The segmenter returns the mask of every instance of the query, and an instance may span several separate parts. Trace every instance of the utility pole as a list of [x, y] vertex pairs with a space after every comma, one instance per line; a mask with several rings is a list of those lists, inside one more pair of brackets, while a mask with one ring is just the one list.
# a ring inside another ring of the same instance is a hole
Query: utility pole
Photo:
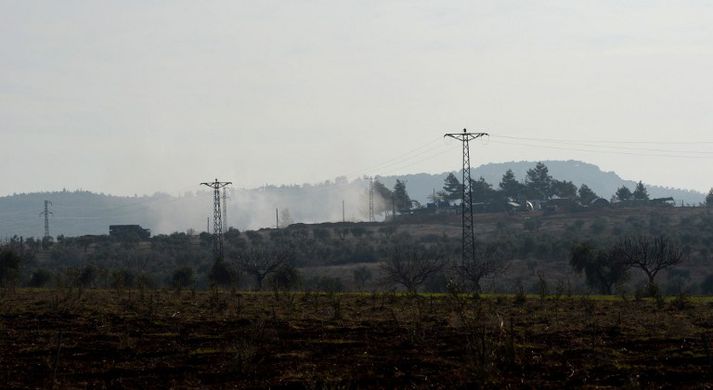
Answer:
[[374, 181], [373, 177], [370, 177], [369, 180], [369, 222], [375, 222], [375, 217], [374, 198]]
[[343, 223], [346, 222], [345, 217], [345, 202], [346, 201], [342, 200], [342, 221]]
[[49, 215], [53, 215], [53, 212], [49, 210], [49, 206], [52, 205], [52, 201], [45, 200], [44, 203], [44, 211], [40, 213], [40, 216], [44, 216], [44, 238], [47, 239], [50, 237], [49, 219]]
[[474, 133], [468, 132], [464, 128], [462, 133], [446, 133], [443, 137], [449, 137], [462, 142], [463, 151], [462, 184], [462, 244], [462, 264], [470, 263], [475, 260], [475, 244], [474, 223], [472, 191], [472, 182], [471, 178], [470, 161], [469, 142], [478, 138], [490, 135], [483, 132]]
[[210, 234], [210, 217], [207, 217], [207, 219], [206, 232]]
[[276, 225], [276, 229], [279, 229], [279, 210], [277, 207], [275, 210]]
[[200, 184], [210, 187], [214, 190], [213, 203], [213, 251], [215, 259], [223, 258], [223, 229], [221, 207], [221, 193], [220, 189], [232, 184], [232, 182], [220, 182], [216, 178], [214, 182], [205, 182]]

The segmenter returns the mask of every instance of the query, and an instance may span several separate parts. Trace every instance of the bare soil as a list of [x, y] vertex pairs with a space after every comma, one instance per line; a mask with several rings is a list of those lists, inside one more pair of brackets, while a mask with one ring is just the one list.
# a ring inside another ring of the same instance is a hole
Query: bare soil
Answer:
[[587, 387], [646, 387], [705, 388], [713, 385], [713, 307], [703, 299], [675, 302], [636, 301], [610, 297], [532, 297], [518, 304], [513, 296], [490, 296], [477, 299], [466, 295], [426, 295], [415, 297], [390, 293], [345, 294], [212, 292], [126, 291], [29, 290], [7, 291], [0, 302], [0, 382], [3, 388], [235, 388], [293, 388], [354, 387], [358, 388]]

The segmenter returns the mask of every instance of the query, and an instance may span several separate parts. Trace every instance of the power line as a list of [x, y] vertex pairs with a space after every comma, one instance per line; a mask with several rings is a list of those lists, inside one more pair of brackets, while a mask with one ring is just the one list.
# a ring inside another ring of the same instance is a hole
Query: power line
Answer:
[[374, 171], [386, 166], [402, 163], [403, 162], [415, 158], [419, 155], [429, 152], [434, 143], [438, 142], [441, 138], [435, 138], [426, 143], [377, 164], [360, 169], [355, 169], [351, 171], [341, 172], [340, 175], [334, 175], [337, 176], [345, 176], [358, 175], [364, 172]]
[[497, 135], [493, 135], [494, 138], [500, 138], [512, 140], [522, 140], [530, 142], [545, 143], [549, 143], [579, 146], [598, 149], [609, 149], [620, 150], [628, 152], [646, 152], [679, 153], [713, 155], [712, 151], [692, 150], [670, 149], [647, 148], [624, 146], [620, 146], [615, 143], [614, 145], [610, 145], [604, 142], [590, 141], [582, 141], [580, 142], [567, 140], [549, 139], [546, 138], [540, 139], [525, 137], [520, 137]]
[[443, 144], [436, 147], [427, 150], [423, 150], [419, 152], [408, 157], [378, 166], [374, 169], [383, 170], [387, 168], [393, 171], [394, 170], [402, 169], [404, 165], [409, 166], [422, 162], [425, 158], [422, 157], [426, 155], [430, 156], [436, 154], [436, 155], [446, 153], [451, 151], [450, 145]]
[[520, 146], [558, 150], [572, 151], [576, 151], [590, 153], [601, 153], [625, 155], [648, 157], [660, 157], [682, 159], [711, 159], [713, 156], [695, 156], [687, 155], [665, 154], [641, 153], [615, 150], [583, 148], [581, 147], [573, 147], [557, 146], [519, 142], [499, 141], [493, 140], [490, 142], [497, 144]]
[[578, 139], [556, 138], [547, 138], [543, 137], [539, 138], [524, 137], [512, 135], [500, 134], [496, 137], [504, 138], [508, 138], [528, 140], [549, 141], [576, 142], [598, 143], [603, 144], [631, 144], [654, 145], [690, 145], [713, 144], [713, 141], [707, 141], [703, 140], [697, 141], [645, 141], [623, 140], [586, 140]]
[[[392, 172], [400, 171], [410, 167], [414, 166], [441, 156], [453, 152], [453, 149], [450, 147], [425, 156], [421, 158], [417, 161], [411, 162], [392, 168]], [[392, 175], [397, 175], [396, 173]]]

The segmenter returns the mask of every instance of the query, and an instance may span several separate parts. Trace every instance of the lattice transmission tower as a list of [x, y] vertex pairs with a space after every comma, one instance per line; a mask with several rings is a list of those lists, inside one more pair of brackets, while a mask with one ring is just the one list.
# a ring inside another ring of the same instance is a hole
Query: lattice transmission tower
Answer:
[[51, 210], [50, 212], [49, 206], [53, 204], [52, 203], [51, 201], [45, 200], [44, 203], [44, 211], [40, 213], [40, 216], [44, 216], [44, 238], [46, 239], [50, 237], [49, 216], [54, 214]]
[[478, 138], [490, 135], [483, 132], [474, 133], [468, 132], [464, 128], [462, 133], [447, 133], [443, 136], [453, 138], [462, 142], [463, 151], [462, 172], [462, 202], [461, 206], [462, 216], [462, 264], [473, 262], [475, 259], [475, 244], [474, 221], [472, 191], [472, 185], [470, 165], [470, 159], [469, 142]]
[[223, 247], [224, 249], [223, 240], [223, 228], [221, 206], [221, 189], [233, 183], [231, 182], [220, 182], [216, 178], [214, 182], [206, 182], [200, 183], [213, 189], [214, 196], [213, 197], [213, 253], [215, 258], [223, 258]]
[[374, 196], [374, 181], [373, 177], [370, 177], [369, 180], [369, 222], [375, 222], [375, 217]]

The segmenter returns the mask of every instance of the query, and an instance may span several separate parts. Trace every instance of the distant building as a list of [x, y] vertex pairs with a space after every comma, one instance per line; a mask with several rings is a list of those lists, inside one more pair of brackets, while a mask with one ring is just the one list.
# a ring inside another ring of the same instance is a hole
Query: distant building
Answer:
[[150, 238], [151, 234], [149, 229], [145, 229], [138, 225], [110, 225], [109, 229], [109, 233], [110, 237], [122, 240], [146, 240]]
[[589, 207], [596, 208], [600, 208], [609, 207], [611, 203], [607, 200], [603, 198], [595, 198], [589, 203]]
[[650, 202], [653, 205], [665, 207], [674, 207], [675, 205], [675, 201], [673, 197], [666, 197], [662, 198], [659, 198], [651, 199]]

